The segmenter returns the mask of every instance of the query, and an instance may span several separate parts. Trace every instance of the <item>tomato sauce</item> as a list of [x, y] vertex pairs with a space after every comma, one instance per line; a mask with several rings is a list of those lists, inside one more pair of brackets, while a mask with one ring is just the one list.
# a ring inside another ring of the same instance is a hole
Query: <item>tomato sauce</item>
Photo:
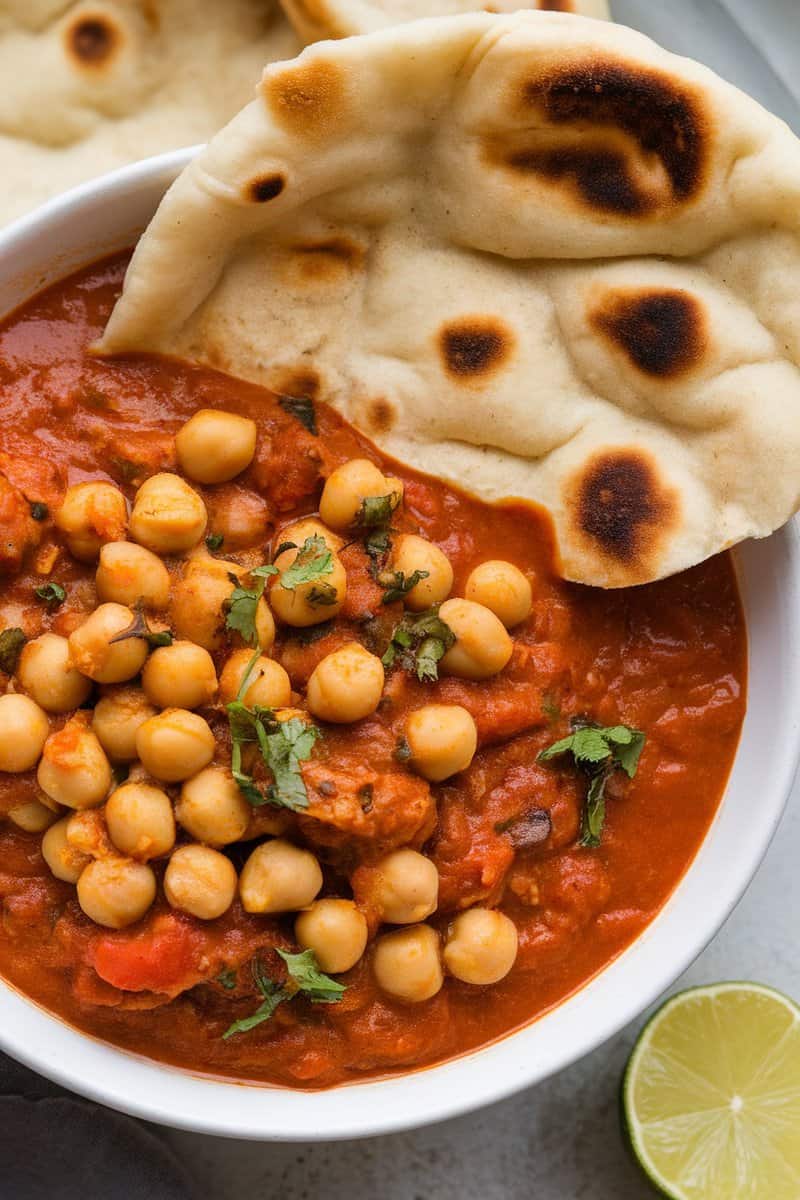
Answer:
[[[376, 783], [375, 803], [355, 811], [317, 796], [312, 815], [291, 816], [288, 836], [311, 845], [325, 865], [325, 894], [358, 896], [358, 871], [389, 846], [421, 844], [440, 870], [440, 907], [431, 923], [443, 931], [454, 913], [478, 900], [501, 907], [518, 926], [520, 948], [516, 965], [501, 983], [479, 989], [449, 978], [435, 998], [413, 1006], [394, 1002], [376, 989], [369, 953], [346, 976], [342, 1003], [315, 1006], [300, 998], [245, 1035], [222, 1040], [224, 1030], [259, 1004], [247, 965], [256, 957], [276, 969], [275, 946], [294, 949], [291, 918], [250, 916], [237, 905], [210, 923], [174, 913], [161, 897], [143, 921], [119, 933], [97, 927], [79, 910], [74, 887], [53, 878], [38, 851], [41, 837], [0, 821], [0, 972], [9, 982], [80, 1029], [133, 1051], [197, 1071], [294, 1087], [319, 1088], [436, 1063], [505, 1035], [555, 1006], [610, 962], [640, 934], [679, 883], [713, 820], [734, 757], [745, 707], [746, 635], [731, 558], [725, 553], [665, 582], [610, 593], [565, 583], [555, 577], [549, 521], [530, 506], [490, 506], [392, 462], [406, 489], [400, 529], [419, 532], [442, 547], [455, 569], [455, 596], [476, 564], [499, 555], [520, 567], [533, 582], [533, 614], [514, 632], [514, 655], [504, 672], [481, 684], [446, 677], [431, 685], [393, 670], [379, 712], [354, 726], [328, 727], [309, 770]], [[143, 478], [175, 467], [174, 433], [198, 407], [212, 407], [248, 415], [259, 423], [258, 450], [252, 466], [233, 483], [199, 489], [209, 509], [209, 529], [225, 535], [225, 553], [246, 565], [267, 561], [271, 538], [290, 518], [315, 512], [324, 479], [336, 465], [358, 455], [385, 463], [373, 446], [324, 404], [316, 404], [316, 436], [268, 392], [212, 371], [151, 357], [101, 361], [89, 353], [120, 290], [125, 261], [120, 257], [98, 263], [37, 296], [0, 327], [0, 531], [19, 523], [9, 543], [27, 539], [23, 563], [0, 561], [0, 626], [68, 634], [95, 605], [94, 568], [71, 560], [49, 519], [31, 525], [14, 504], [15, 493], [55, 509], [67, 485], [87, 479], [112, 479], [130, 499]], [[573, 716], [639, 728], [648, 736], [635, 779], [612, 776], [603, 842], [594, 850], [577, 845], [585, 782], [570, 763], [540, 764], [536, 754], [566, 733]], [[382, 654], [403, 605], [384, 606], [360, 544], [342, 552], [349, 577], [345, 612], [313, 635], [283, 627], [273, 653], [300, 688], [321, 656], [353, 637]], [[480, 748], [469, 770], [429, 790], [401, 766], [395, 755], [409, 709], [436, 700], [462, 704], [477, 720]], [[548, 810], [552, 828], [545, 843], [516, 849], [504, 825], [532, 807]], [[0, 814], [37, 792], [34, 772], [0, 776]], [[67, 589], [67, 600], [51, 611], [32, 592], [49, 578]], [[225, 850], [240, 868], [240, 846]]]

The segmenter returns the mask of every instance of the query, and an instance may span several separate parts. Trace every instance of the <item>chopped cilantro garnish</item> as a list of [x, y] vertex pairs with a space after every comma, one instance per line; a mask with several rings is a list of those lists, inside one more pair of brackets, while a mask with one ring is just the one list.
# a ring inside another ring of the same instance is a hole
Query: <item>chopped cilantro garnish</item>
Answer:
[[245, 642], [253, 646], [259, 644], [256, 626], [256, 615], [257, 607], [265, 589], [267, 577], [279, 574], [276, 567], [266, 564], [252, 570], [249, 574], [257, 580], [252, 588], [242, 587], [236, 577], [232, 573], [229, 577], [236, 585], [228, 600], [228, 609], [226, 617], [226, 629], [240, 634]]
[[168, 630], [152, 630], [141, 610], [136, 611], [132, 624], [110, 640], [110, 645], [133, 638], [145, 639], [151, 648], [155, 648], [172, 645], [174, 635]]
[[317, 436], [318, 431], [316, 420], [316, 414], [313, 399], [306, 397], [278, 396], [278, 402], [281, 408], [300, 422], [312, 435]]
[[305, 539], [294, 560], [280, 575], [279, 582], [280, 586], [288, 590], [294, 590], [300, 585], [317, 581], [332, 573], [333, 565], [333, 555], [324, 538], [318, 534]]
[[232, 990], [236, 988], [237, 984], [237, 973], [235, 969], [231, 968], [227, 968], [222, 970], [216, 978], [216, 982], [222, 987], [227, 990]]
[[403, 598], [419, 583], [429, 577], [429, 572], [424, 570], [414, 570], [408, 577], [401, 571], [397, 571], [388, 579], [380, 580], [387, 587], [381, 602], [385, 605], [392, 603]]
[[20, 627], [9, 627], [0, 632], [0, 670], [9, 675], [13, 674], [16, 669], [19, 657], [27, 639], [26, 635]]
[[34, 588], [34, 593], [38, 599], [42, 600], [49, 608], [55, 608], [60, 606], [64, 601], [66, 597], [66, 590], [60, 585], [52, 581]]
[[401, 501], [401, 492], [392, 492], [383, 496], [365, 497], [362, 501], [356, 516], [355, 524], [361, 529], [385, 529], [389, 524], [394, 513]]
[[49, 514], [48, 506], [42, 502], [36, 501], [30, 502], [30, 512], [32, 519], [38, 522], [42, 522], [46, 520]]
[[438, 615], [438, 606], [419, 614], [406, 614], [395, 628], [389, 645], [382, 658], [383, 666], [388, 669], [396, 663], [410, 673], [414, 673], [421, 682], [431, 682], [438, 679], [438, 663], [455, 642], [456, 638], [452, 630]]
[[208, 550], [212, 553], [220, 549], [224, 542], [224, 535], [220, 533], [209, 533], [205, 539], [205, 543]]
[[635, 777], [640, 756], [646, 740], [644, 733], [624, 725], [605, 727], [586, 722], [576, 723], [572, 733], [544, 750], [538, 756], [538, 761], [547, 762], [563, 754], [571, 754], [575, 763], [589, 779], [582, 821], [579, 845], [595, 847], [600, 844], [605, 817], [605, 789], [608, 779], [615, 769], [621, 769], [630, 778]]
[[314, 952], [310, 949], [296, 955], [275, 948], [286, 965], [288, 978], [285, 984], [278, 984], [264, 973], [261, 964], [255, 961], [252, 968], [255, 986], [263, 998], [262, 1003], [251, 1016], [234, 1022], [223, 1035], [224, 1039], [250, 1030], [273, 1016], [279, 1005], [300, 995], [314, 1003], [334, 1004], [340, 1001], [346, 987], [320, 972]]

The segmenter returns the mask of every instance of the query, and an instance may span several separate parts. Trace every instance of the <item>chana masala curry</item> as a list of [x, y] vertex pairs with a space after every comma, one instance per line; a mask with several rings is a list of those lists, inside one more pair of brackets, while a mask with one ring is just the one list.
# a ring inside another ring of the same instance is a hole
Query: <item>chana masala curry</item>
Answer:
[[613, 592], [566, 584], [555, 574], [551, 525], [540, 511], [524, 505], [491, 506], [388, 460], [314, 395], [311, 377], [279, 396], [212, 371], [153, 356], [103, 360], [90, 352], [120, 291], [125, 259], [100, 262], [34, 298], [0, 327], [0, 902], [0, 971], [10, 983], [84, 1031], [131, 1050], [200, 1072], [314, 1089], [435, 1063], [506, 1034], [562, 1001], [635, 940], [679, 882], [715, 815], [734, 756], [745, 707], [746, 638], [732, 564], [727, 553], [655, 585]]

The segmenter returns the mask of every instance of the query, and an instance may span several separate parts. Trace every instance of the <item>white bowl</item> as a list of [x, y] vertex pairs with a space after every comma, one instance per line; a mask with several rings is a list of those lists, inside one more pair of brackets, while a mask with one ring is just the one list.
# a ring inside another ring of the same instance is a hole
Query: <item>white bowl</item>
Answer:
[[[101, 1043], [69, 1027], [8, 986], [0, 984], [0, 1045], [12, 1056], [67, 1087], [103, 1103], [152, 1121], [214, 1134], [268, 1140], [321, 1140], [375, 1135], [441, 1120], [492, 1102], [542, 1080], [598, 1046], [636, 1016], [680, 975], [725, 921], [755, 873], [780, 818], [795, 773], [800, 745], [800, 662], [798, 640], [800, 558], [796, 528], [792, 524], [769, 539], [739, 547], [736, 559], [749, 633], [749, 702], [740, 747], [724, 801], [697, 857], [667, 905], [629, 949], [576, 994], [536, 1022], [490, 1046], [440, 1066], [404, 1075], [312, 1093], [216, 1081], [150, 1061]], [[189, 150], [144, 161], [65, 194], [0, 233], [0, 315], [10, 311], [41, 288], [102, 255], [132, 244], [153, 212], [165, 188], [190, 158]]]

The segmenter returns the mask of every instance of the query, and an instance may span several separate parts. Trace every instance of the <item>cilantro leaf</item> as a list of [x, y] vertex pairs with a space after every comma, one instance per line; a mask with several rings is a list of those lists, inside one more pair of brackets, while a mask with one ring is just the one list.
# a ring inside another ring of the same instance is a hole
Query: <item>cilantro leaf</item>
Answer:
[[363, 499], [356, 515], [355, 524], [362, 529], [384, 528], [388, 525], [401, 500], [401, 492], [392, 492], [386, 495], [367, 497]]
[[49, 509], [47, 505], [42, 502], [34, 501], [30, 503], [30, 514], [33, 520], [39, 522], [45, 521], [49, 515]]
[[318, 432], [315, 409], [313, 400], [308, 397], [295, 397], [283, 395], [278, 397], [278, 402], [281, 408], [290, 415], [296, 418], [312, 435], [317, 436]]
[[225, 990], [232, 990], [236, 988], [237, 984], [237, 973], [235, 969], [231, 968], [224, 968], [216, 978], [216, 980]]
[[314, 951], [310, 949], [294, 955], [277, 948], [277, 953], [285, 962], [290, 979], [298, 991], [314, 1003], [338, 1003], [347, 988], [320, 971]]
[[229, 577], [236, 586], [227, 601], [226, 630], [239, 633], [246, 643], [253, 646], [258, 645], [258, 636], [256, 626], [256, 613], [258, 604], [265, 590], [266, 580], [269, 576], [278, 574], [278, 570], [273, 566], [266, 564], [253, 569], [249, 574], [257, 580], [252, 588], [244, 588], [232, 573]]
[[386, 605], [401, 599], [411, 591], [418, 583], [429, 577], [429, 571], [416, 569], [408, 577], [401, 571], [396, 571], [389, 579], [380, 581], [386, 585], [386, 590], [382, 599], [382, 604]]
[[0, 632], [0, 670], [11, 676], [16, 669], [20, 654], [28, 638], [20, 627], [9, 627]]
[[265, 765], [272, 771], [274, 781], [268, 793], [269, 803], [296, 811], [308, 808], [308, 797], [300, 766], [301, 762], [309, 759], [320, 731], [314, 726], [308, 726], [300, 718], [292, 718], [287, 721], [279, 723], [276, 731], [259, 740]]
[[455, 635], [448, 625], [438, 616], [438, 606], [419, 614], [406, 614], [395, 628], [388, 647], [382, 658], [383, 666], [388, 669], [396, 663], [405, 670], [413, 674], [422, 682], [435, 681], [438, 677], [438, 663], [456, 641]]
[[211, 533], [206, 536], [205, 543], [208, 550], [213, 553], [221, 548], [224, 542], [224, 535], [220, 533]]
[[322, 536], [314, 535], [305, 539], [294, 560], [281, 574], [279, 580], [280, 586], [288, 590], [293, 590], [302, 584], [316, 581], [333, 572], [333, 557], [330, 549]]
[[66, 590], [60, 585], [52, 581], [34, 588], [34, 593], [38, 599], [42, 600], [46, 604], [48, 608], [55, 608], [60, 606], [64, 601], [66, 597]]
[[116, 636], [110, 639], [110, 645], [133, 638], [145, 639], [151, 648], [171, 645], [173, 641], [173, 634], [168, 630], [152, 630], [141, 610], [137, 610], [131, 624]]
[[264, 974], [257, 961], [253, 966], [253, 973], [254, 981], [263, 998], [262, 1003], [255, 1012], [248, 1017], [236, 1021], [231, 1024], [222, 1036], [224, 1041], [232, 1036], [249, 1031], [272, 1017], [281, 1003], [291, 998], [291, 992], [277, 984]]
[[621, 769], [630, 779], [635, 776], [646, 738], [644, 732], [625, 726], [604, 727], [591, 723], [581, 721], [569, 736], [554, 743], [538, 754], [538, 761], [546, 762], [565, 754], [571, 754], [575, 763], [588, 777], [588, 787], [583, 811], [579, 845], [593, 847], [600, 846], [606, 811], [605, 790], [608, 779], [616, 769]]
[[366, 534], [363, 544], [365, 552], [371, 560], [371, 573], [375, 577], [391, 551], [392, 545], [389, 529], [385, 527], [371, 530]]
[[312, 607], [325, 606], [325, 607], [337, 604], [337, 593], [335, 588], [331, 585], [323, 582], [312, 586], [307, 594], [306, 598], [308, 602]]

